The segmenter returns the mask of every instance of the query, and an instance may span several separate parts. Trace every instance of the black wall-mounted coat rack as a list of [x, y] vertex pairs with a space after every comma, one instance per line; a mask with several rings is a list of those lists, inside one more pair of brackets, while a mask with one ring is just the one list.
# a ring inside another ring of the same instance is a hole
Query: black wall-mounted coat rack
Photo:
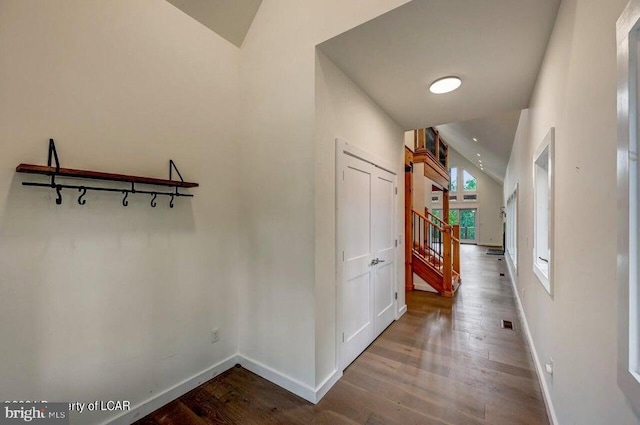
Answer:
[[[28, 164], [19, 164], [16, 168], [16, 172], [45, 175], [50, 176], [50, 183], [28, 182], [22, 182], [24, 186], [50, 187], [56, 191], [56, 205], [62, 205], [62, 189], [74, 189], [80, 192], [77, 202], [81, 205], [86, 205], [85, 196], [88, 190], [110, 192], [118, 192], [123, 195], [122, 206], [128, 206], [128, 194], [144, 194], [152, 196], [150, 204], [153, 208], [157, 206], [156, 200], [158, 196], [170, 196], [170, 208], [174, 208], [174, 198], [181, 197], [193, 197], [193, 194], [179, 192], [179, 188], [189, 188], [198, 187], [199, 183], [185, 182], [173, 160], [169, 160], [169, 180], [153, 178], [73, 169], [61, 168], [54, 140], [50, 138], [49, 145], [47, 166]], [[94, 180], [122, 182], [131, 184], [131, 189], [114, 188], [82, 185], [63, 184], [56, 182], [56, 177], [67, 177]], [[153, 185], [174, 188], [173, 192], [161, 191], [137, 190], [135, 184]], [[174, 170], [180, 180], [173, 180], [173, 174]]]

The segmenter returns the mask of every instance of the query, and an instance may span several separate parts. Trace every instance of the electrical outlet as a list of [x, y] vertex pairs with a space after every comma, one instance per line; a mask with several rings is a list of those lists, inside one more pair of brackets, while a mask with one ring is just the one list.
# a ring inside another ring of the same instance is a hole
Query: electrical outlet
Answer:
[[546, 364], [545, 365], [545, 370], [547, 374], [552, 375], [553, 375], [554, 369], [553, 360], [550, 356], [549, 358], [549, 362]]
[[220, 329], [216, 328], [212, 330], [211, 335], [211, 343], [215, 343], [219, 341], [219, 330]]

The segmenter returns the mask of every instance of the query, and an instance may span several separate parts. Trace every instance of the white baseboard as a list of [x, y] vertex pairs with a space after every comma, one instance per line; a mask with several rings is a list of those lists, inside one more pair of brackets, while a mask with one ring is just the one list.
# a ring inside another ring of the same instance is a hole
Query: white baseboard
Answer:
[[117, 425], [128, 425], [144, 417], [190, 391], [209, 380], [217, 376], [235, 366], [238, 362], [238, 355], [234, 355], [198, 373], [176, 385], [138, 404], [131, 409], [112, 419], [107, 420], [102, 424]]
[[396, 320], [400, 319], [407, 311], [407, 306], [406, 304], [400, 308], [397, 315]]
[[326, 394], [337, 382], [343, 375], [343, 372], [339, 370], [335, 370], [315, 389], [315, 400], [314, 404], [319, 402]]
[[533, 357], [537, 376], [543, 391], [543, 396], [547, 412], [552, 425], [558, 425], [558, 421], [557, 417], [550, 394], [549, 388], [546, 381], [543, 368], [537, 353], [533, 339], [531, 335], [527, 320], [521, 300], [518, 291], [514, 271], [514, 267], [508, 254], [505, 256], [510, 279], [515, 296], [519, 312], [523, 325], [529, 346], [529, 349]]
[[313, 388], [243, 355], [233, 355], [174, 386], [142, 402], [116, 417], [103, 422], [103, 425], [128, 425], [142, 418], [194, 389], [200, 385], [239, 364], [246, 369], [299, 396], [312, 403], [316, 404], [333, 386], [343, 376], [342, 371], [336, 370], [329, 374], [317, 388]]
[[309, 386], [274, 369], [244, 355], [239, 355], [239, 362], [241, 366], [250, 371], [295, 394], [310, 402], [315, 403], [315, 390]]

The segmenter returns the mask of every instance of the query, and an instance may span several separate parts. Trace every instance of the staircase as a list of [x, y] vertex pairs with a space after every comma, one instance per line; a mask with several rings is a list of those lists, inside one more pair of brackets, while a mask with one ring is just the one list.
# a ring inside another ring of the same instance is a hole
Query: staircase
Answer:
[[412, 233], [412, 271], [430, 285], [440, 294], [446, 297], [453, 297], [461, 282], [460, 271], [460, 230], [459, 225], [449, 225], [425, 209], [425, 215], [412, 209], [412, 219], [411, 223]]

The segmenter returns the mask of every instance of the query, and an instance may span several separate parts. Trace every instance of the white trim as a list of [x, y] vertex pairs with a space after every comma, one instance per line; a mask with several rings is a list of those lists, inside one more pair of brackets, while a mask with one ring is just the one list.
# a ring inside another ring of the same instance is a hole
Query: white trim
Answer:
[[[638, 130], [638, 54], [640, 19], [640, 0], [631, 0], [617, 21], [617, 54], [618, 64], [617, 111], [618, 133], [617, 150], [617, 173], [618, 205], [617, 228], [618, 340], [617, 377], [618, 385], [636, 411], [640, 413], [640, 382], [636, 373], [638, 367], [637, 352], [632, 355], [633, 340], [638, 338], [638, 319], [637, 315], [638, 291], [638, 273], [637, 264], [639, 234], [638, 233]], [[635, 310], [635, 318], [630, 317]]]
[[[555, 127], [551, 127], [541, 144], [536, 148], [532, 163], [533, 193], [533, 203], [534, 207], [533, 214], [533, 220], [534, 224], [533, 229], [534, 233], [533, 237], [534, 241], [533, 246], [533, 272], [548, 294], [553, 298], [554, 294], [554, 275], [553, 271], [554, 267], [554, 222], [555, 174]], [[536, 190], [538, 185], [536, 179], [538, 158], [547, 150], [548, 202], [547, 208], [548, 212], [547, 223], [547, 244], [549, 255], [547, 267], [541, 267], [538, 253], [537, 200], [538, 196]]]
[[243, 355], [239, 355], [239, 364], [246, 369], [291, 392], [312, 403], [316, 403], [315, 389], [299, 381], [280, 372], [253, 359]]
[[505, 207], [506, 211], [506, 222], [507, 226], [505, 238], [505, 245], [503, 248], [512, 261], [517, 277], [518, 257], [517, 241], [518, 233], [519, 192], [518, 194], [519, 186], [517, 182], [514, 189], [509, 196], [506, 201]]
[[396, 320], [399, 320], [407, 311], [407, 305], [405, 304], [400, 308], [396, 317]]
[[134, 406], [130, 411], [124, 412], [120, 415], [102, 422], [102, 425], [128, 425], [140, 419], [157, 410], [224, 372], [239, 364], [246, 369], [273, 383], [314, 404], [318, 403], [343, 375], [342, 371], [335, 370], [326, 377], [315, 389], [246, 356], [240, 354], [236, 354], [198, 373], [178, 384]]
[[318, 403], [326, 394], [338, 381], [343, 375], [343, 372], [337, 369], [336, 369], [325, 378], [325, 380], [316, 387], [315, 392], [315, 402], [313, 403]]
[[342, 376], [342, 371], [334, 370], [321, 384], [314, 388], [282, 373], [253, 359], [243, 355], [238, 355], [238, 362], [242, 367], [308, 401], [314, 404], [318, 403], [321, 399]]
[[226, 359], [202, 371], [166, 390], [138, 404], [131, 409], [111, 419], [106, 420], [101, 424], [118, 425], [127, 425], [146, 416], [192, 390], [211, 379], [230, 369], [239, 363], [239, 355], [232, 355]]
[[336, 144], [338, 151], [338, 155], [340, 151], [369, 163], [390, 173], [396, 176], [398, 175], [397, 167], [392, 163], [350, 143], [345, 140], [340, 138], [335, 138]]
[[545, 378], [545, 373], [537, 353], [524, 310], [517, 288], [517, 286], [513, 271], [513, 265], [509, 256], [505, 256], [509, 275], [512, 287], [516, 300], [518, 310], [528, 342], [530, 352], [534, 359], [536, 373], [543, 393], [543, 397], [549, 420], [550, 420], [552, 425], [557, 425], [559, 424], [547, 382]]
[[[392, 174], [395, 178], [394, 186], [398, 191], [398, 173], [392, 163], [385, 160], [340, 138], [335, 138], [336, 169], [335, 174], [336, 193], [336, 272], [335, 280], [336, 298], [336, 324], [335, 333], [336, 351], [335, 355], [336, 367], [340, 369], [343, 362], [342, 357], [342, 350], [343, 346], [341, 324], [341, 302], [339, 286], [343, 275], [343, 262], [344, 232], [341, 228], [342, 222], [338, 211], [343, 202], [343, 191], [341, 173], [344, 167], [344, 154], [357, 158]], [[402, 243], [394, 248], [394, 267], [393, 276], [396, 293], [404, 290], [404, 282], [397, 278], [399, 254]], [[398, 230], [398, 212], [396, 199], [393, 209], [393, 229]], [[396, 320], [401, 316], [399, 303], [396, 296], [393, 301]], [[411, 236], [405, 234], [405, 238]]]

